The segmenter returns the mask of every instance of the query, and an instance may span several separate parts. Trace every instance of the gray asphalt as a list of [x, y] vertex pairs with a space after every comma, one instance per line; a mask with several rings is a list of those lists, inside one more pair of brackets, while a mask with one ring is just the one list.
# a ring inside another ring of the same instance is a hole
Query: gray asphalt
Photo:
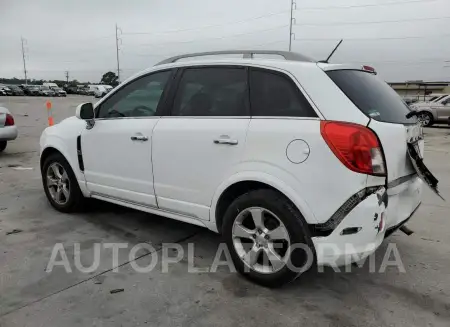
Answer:
[[[397, 231], [375, 254], [376, 272], [371, 274], [368, 264], [361, 268], [353, 267], [349, 273], [338, 273], [328, 268], [322, 273], [311, 271], [285, 287], [273, 290], [254, 285], [225, 267], [220, 267], [216, 273], [188, 273], [188, 257], [169, 266], [166, 273], [159, 264], [149, 273], [137, 273], [131, 265], [147, 266], [154, 255], [161, 257], [163, 243], [177, 243], [187, 251], [188, 243], [195, 248], [195, 267], [210, 267], [220, 243], [220, 237], [204, 229], [156, 216], [98, 202], [93, 202], [89, 211], [74, 215], [58, 213], [49, 206], [42, 190], [38, 165], [38, 142], [40, 133], [48, 123], [44, 98], [9, 97], [0, 99], [14, 114], [19, 130], [19, 138], [9, 144], [7, 149], [0, 157], [0, 326], [241, 326], [450, 326], [450, 202], [444, 202], [426, 189], [423, 203], [409, 224], [415, 233], [409, 237]], [[450, 129], [445, 126], [426, 129], [426, 163], [439, 179], [442, 195], [450, 200]], [[111, 249], [101, 249], [99, 267], [91, 273], [83, 273], [74, 268], [74, 243], [80, 244], [80, 261], [86, 268], [93, 262], [95, 243], [127, 243], [129, 247], [141, 243], [151, 244], [155, 252], [138, 251], [139, 258], [131, 262], [127, 250], [120, 251], [117, 272], [113, 270]], [[56, 122], [74, 113], [76, 104], [92, 100], [88, 97], [70, 96], [65, 99], [52, 99], [54, 115]], [[63, 244], [73, 271], [68, 274], [61, 266], [55, 267], [51, 273], [45, 271], [55, 243]], [[399, 272], [398, 267], [388, 266], [385, 272], [379, 272], [389, 241], [397, 246], [406, 272]], [[115, 288], [123, 291], [111, 294]], [[16, 229], [18, 233], [8, 234]]]

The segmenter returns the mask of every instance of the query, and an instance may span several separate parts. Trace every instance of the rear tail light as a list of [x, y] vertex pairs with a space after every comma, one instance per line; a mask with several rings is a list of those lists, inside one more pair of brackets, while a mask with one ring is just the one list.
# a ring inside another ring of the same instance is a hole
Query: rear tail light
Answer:
[[6, 114], [5, 125], [6, 126], [13, 126], [15, 124], [13, 116], [9, 114]]
[[364, 174], [380, 176], [386, 176], [385, 159], [378, 139], [375, 133], [367, 127], [360, 125], [351, 123], [332, 121], [321, 121], [321, 134], [329, 147], [340, 161], [348, 168], [353, 171]]

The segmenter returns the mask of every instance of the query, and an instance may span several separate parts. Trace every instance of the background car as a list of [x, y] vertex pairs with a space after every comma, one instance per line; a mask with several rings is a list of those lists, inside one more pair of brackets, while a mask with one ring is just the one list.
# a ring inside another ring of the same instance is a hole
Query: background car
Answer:
[[8, 85], [9, 89], [11, 89], [11, 90], [13, 94], [13, 95], [18, 96], [22, 96], [24, 95], [24, 91], [17, 85]]
[[75, 86], [68, 86], [64, 87], [64, 89], [65, 90], [67, 94], [78, 94], [78, 88]]
[[77, 88], [77, 94], [84, 95], [88, 95], [88, 92], [89, 90], [86, 86], [82, 85], [78, 85]]
[[18, 134], [17, 126], [15, 124], [14, 119], [8, 109], [0, 105], [0, 152], [5, 150], [8, 141], [16, 139]]
[[66, 91], [65, 91], [62, 89], [58, 87], [52, 87], [51, 89], [55, 92], [56, 96], [62, 97], [66, 97], [67, 95]]
[[418, 119], [423, 126], [431, 126], [436, 123], [448, 123], [450, 116], [450, 95], [444, 95], [433, 101], [429, 102], [424, 102], [416, 104], [410, 105], [410, 107], [413, 111], [417, 112]]
[[0, 90], [2, 90], [4, 94], [9, 96], [13, 95], [13, 93], [11, 89], [7, 86], [3, 84], [0, 84]]
[[44, 86], [41, 86], [39, 89], [39, 95], [44, 96], [56, 96], [56, 92], [51, 89]]
[[25, 95], [32, 96], [39, 96], [40, 94], [40, 90], [39, 86], [35, 85], [23, 85], [23, 90], [25, 94]]
[[94, 90], [94, 94], [95, 98], [100, 98], [107, 94], [108, 92], [104, 85], [98, 85], [93, 88]]

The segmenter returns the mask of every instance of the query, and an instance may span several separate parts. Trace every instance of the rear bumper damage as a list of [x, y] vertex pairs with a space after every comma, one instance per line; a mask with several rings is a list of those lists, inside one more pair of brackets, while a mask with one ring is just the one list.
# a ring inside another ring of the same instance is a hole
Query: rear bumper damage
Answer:
[[385, 202], [380, 201], [386, 191], [383, 186], [379, 191], [369, 196], [357, 205], [339, 224], [328, 236], [313, 237], [313, 241], [317, 256], [317, 264], [328, 266], [341, 266], [350, 264], [354, 262], [360, 261], [372, 253], [379, 247], [383, 240], [386, 229], [385, 218]]
[[[329, 235], [313, 237], [313, 241], [317, 255], [317, 264], [327, 266], [342, 266], [357, 262], [362, 260], [374, 252], [380, 246], [384, 239], [403, 226], [414, 214], [421, 203], [422, 189], [423, 182], [418, 176], [414, 176], [402, 184], [387, 190], [383, 187], [373, 194], [369, 196], [357, 205], [339, 224]], [[380, 201], [387, 196], [387, 209], [385, 205], [386, 201]], [[407, 228], [403, 231], [408, 234]]]

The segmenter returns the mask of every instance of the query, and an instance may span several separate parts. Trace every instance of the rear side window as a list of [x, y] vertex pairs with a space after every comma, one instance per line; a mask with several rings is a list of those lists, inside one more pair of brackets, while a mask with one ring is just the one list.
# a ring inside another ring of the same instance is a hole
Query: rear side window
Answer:
[[175, 99], [172, 114], [174, 116], [249, 116], [246, 69], [238, 67], [202, 67], [200, 68], [189, 68], [184, 71], [181, 77]]
[[287, 76], [281, 73], [277, 73], [266, 70], [252, 69], [250, 72], [250, 88], [251, 110], [252, 116], [278, 116], [301, 117], [317, 117], [316, 113], [292, 80]]
[[360, 110], [367, 116], [378, 121], [390, 123], [410, 124], [416, 122], [415, 118], [406, 119], [406, 115], [411, 111], [408, 107], [402, 100], [398, 94], [386, 83], [374, 74], [358, 70], [336, 70], [325, 72], [333, 81]]

